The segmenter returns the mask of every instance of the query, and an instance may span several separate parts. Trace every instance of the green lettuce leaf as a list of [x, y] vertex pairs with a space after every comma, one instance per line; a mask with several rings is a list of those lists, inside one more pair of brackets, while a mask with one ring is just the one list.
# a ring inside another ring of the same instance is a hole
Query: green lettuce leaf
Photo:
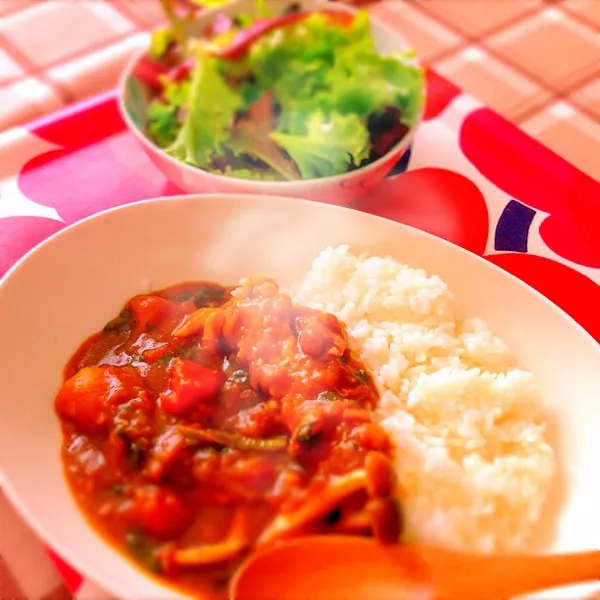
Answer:
[[334, 64], [336, 50], [348, 42], [348, 32], [342, 28], [331, 26], [323, 15], [315, 14], [295, 25], [276, 30], [272, 33], [261, 38], [254, 43], [244, 59], [245, 67], [254, 74], [257, 84], [261, 89], [272, 91], [278, 99], [293, 96], [305, 98], [311, 97], [317, 89], [326, 89], [326, 68]]
[[243, 107], [242, 98], [227, 83], [219, 71], [217, 60], [199, 52], [191, 79], [188, 102], [186, 103], [187, 114], [175, 141], [166, 151], [172, 156], [197, 167], [206, 168], [212, 156], [222, 152], [231, 136], [230, 126], [237, 110]]
[[356, 115], [347, 115], [333, 114], [328, 118], [322, 111], [312, 113], [306, 123], [305, 131], [297, 134], [289, 134], [277, 131], [269, 136], [284, 149], [295, 162], [303, 178], [308, 179], [331, 176], [345, 173], [351, 165], [357, 165], [365, 158], [369, 156], [370, 148], [369, 134], [365, 123]]
[[424, 103], [424, 74], [422, 69], [414, 64], [414, 55], [409, 51], [383, 57], [377, 50], [371, 35], [368, 14], [363, 10], [356, 14], [350, 27], [332, 25], [324, 15], [315, 14], [295, 25], [274, 32], [255, 42], [243, 61], [230, 68], [243, 72], [253, 72], [257, 89], [272, 91], [282, 111], [277, 131], [292, 135], [300, 134], [312, 113], [321, 111], [328, 116], [354, 114], [367, 120], [370, 115], [379, 113], [391, 106], [400, 108], [404, 124], [412, 126]]
[[317, 13], [297, 24], [274, 32], [256, 41], [245, 59], [245, 67], [254, 74], [261, 89], [271, 90], [282, 104], [313, 102], [318, 109], [327, 107], [347, 113], [356, 108], [360, 113], [375, 112], [388, 106], [399, 97], [411, 96], [422, 102], [423, 71], [413, 63], [411, 53], [400, 53], [390, 56], [383, 56], [377, 51], [371, 33], [368, 13], [359, 10], [349, 28], [331, 24], [327, 17]]
[[147, 128], [147, 132], [149, 136], [158, 146], [162, 148], [171, 144], [176, 137], [179, 129], [178, 115], [178, 111], [177, 107], [166, 104], [160, 100], [153, 100], [149, 105], [146, 112]]
[[208, 169], [209, 172], [219, 175], [240, 179], [260, 181], [281, 181], [284, 179], [277, 173], [270, 168], [260, 169], [255, 167], [251, 168], [235, 168], [228, 165], [225, 170], [213, 169]]
[[423, 69], [414, 65], [414, 57], [412, 52], [397, 53], [389, 56], [383, 56], [374, 51], [362, 52], [349, 47], [341, 51], [333, 68], [329, 71], [330, 89], [334, 92], [331, 96], [333, 109], [343, 114], [354, 113], [366, 116], [380, 112], [389, 107], [398, 107], [402, 114], [402, 120], [407, 126], [412, 126], [417, 115], [423, 107], [425, 82]]
[[164, 86], [162, 97], [158, 99], [154, 99], [149, 105], [146, 113], [147, 129], [149, 135], [153, 141], [163, 148], [173, 143], [180, 129], [181, 125], [179, 117], [180, 109], [185, 106], [188, 100], [190, 91], [190, 82], [186, 80], [175, 82], [165, 78], [163, 82]]
[[162, 94], [166, 101], [170, 104], [179, 107], [186, 105], [190, 95], [191, 81], [187, 79], [179, 81], [173, 81], [165, 77], [163, 81], [164, 88]]
[[238, 119], [232, 132], [231, 149], [236, 156], [247, 155], [261, 161], [286, 180], [295, 180], [300, 179], [300, 173], [296, 167], [282, 152], [279, 146], [270, 136], [275, 130], [272, 102], [272, 94], [265, 92], [260, 99], [250, 105], [246, 115]]

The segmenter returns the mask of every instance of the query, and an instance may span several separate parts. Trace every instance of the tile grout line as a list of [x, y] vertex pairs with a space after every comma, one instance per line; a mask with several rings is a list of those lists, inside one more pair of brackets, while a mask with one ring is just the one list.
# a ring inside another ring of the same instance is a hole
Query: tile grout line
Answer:
[[44, 71], [48, 71], [55, 68], [89, 55], [100, 50], [110, 47], [139, 32], [139, 31], [132, 31], [116, 34], [108, 40], [106, 40], [92, 44], [85, 49], [85, 51], [79, 50], [66, 55], [50, 63], [39, 68]]
[[[13, 45], [4, 32], [0, 31], [0, 48], [21, 67], [25, 75], [18, 77], [12, 85], [20, 81], [24, 81], [30, 77], [37, 79], [41, 83], [49, 87], [56, 96], [64, 103], [69, 103], [69, 98], [65, 96], [62, 90], [46, 74], [43, 69], [30, 60], [28, 56]], [[4, 87], [6, 83], [1, 86]]]
[[426, 8], [427, 0], [407, 0], [407, 4], [416, 8], [434, 20], [439, 24], [443, 25], [446, 29], [450, 29], [454, 33], [458, 33], [471, 44], [477, 44], [484, 36], [488, 37], [500, 32], [504, 29], [517, 24], [524, 19], [536, 14], [540, 8], [534, 8], [528, 9], [516, 17], [512, 17], [508, 20], [499, 25], [490, 28], [477, 36], [462, 32], [453, 25], [446, 22], [434, 12], [430, 12], [430, 10]]
[[[531, 10], [500, 25], [493, 28], [478, 36], [464, 33], [463, 36], [467, 41], [466, 46], [473, 45], [478, 46], [498, 60], [512, 67], [521, 75], [529, 79], [538, 86], [556, 96], [556, 92], [547, 83], [543, 82], [536, 77], [529, 76], [529, 73], [508, 59], [505, 59], [502, 55], [483, 45], [483, 39], [492, 36], [519, 23], [525, 18], [531, 17], [538, 12], [538, 9], [531, 9]], [[444, 20], [435, 13], [431, 13], [419, 3], [419, 0], [410, 0], [410, 4], [417, 7], [431, 17], [433, 20], [447, 28], [452, 28]]]
[[[564, 92], [553, 94], [554, 98], [554, 102], [547, 104], [545, 108], [549, 108], [549, 106], [557, 101], [563, 101], [571, 105], [579, 112], [596, 122], [600, 124], [600, 119], [598, 115], [575, 99], [570, 95], [586, 86], [590, 83], [598, 78], [598, 73], [596, 72], [581, 81], [576, 85], [568, 87]], [[519, 113], [512, 118], [517, 125], [532, 117], [543, 110], [543, 107], [537, 106], [538, 107], [526, 110], [522, 113]]]
[[546, 95], [548, 90], [540, 90], [539, 93], [525, 99], [517, 104], [509, 113], [506, 118], [519, 127], [523, 120], [522, 115], [536, 114], [541, 111], [547, 110], [553, 103], [554, 99], [552, 96], [548, 97]]
[[[483, 50], [500, 62], [506, 64], [517, 72], [522, 76], [529, 79], [543, 90], [547, 91], [553, 97], [549, 104], [553, 103], [557, 101], [571, 102], [570, 95], [579, 89], [583, 87], [598, 77], [598, 73], [596, 72], [576, 80], [572, 84], [565, 85], [563, 89], [558, 89], [549, 85], [536, 76], [521, 68], [519, 64], [511, 59], [504, 57], [501, 53], [482, 45]], [[594, 120], [598, 121], [597, 117], [587, 109], [583, 109], [587, 115], [591, 115]]]
[[598, 25], [591, 20], [586, 17], [582, 16], [578, 13], [572, 9], [568, 8], [568, 2], [564, 2], [562, 6], [562, 10], [568, 17], [572, 18], [580, 24], [582, 24], [593, 29], [597, 29]]
[[84, 51], [75, 52], [46, 66], [40, 68], [34, 75], [39, 77], [38, 73], [42, 74], [46, 78], [66, 96], [69, 98], [68, 103], [77, 101], [77, 97], [64, 83], [55, 80], [47, 73], [52, 69], [66, 65], [71, 62], [88, 57], [92, 54], [106, 49], [107, 50], [119, 43], [142, 32], [137, 27], [132, 31], [125, 33], [118, 34], [108, 42], [99, 42], [90, 46]]
[[441, 50], [435, 53], [425, 61], [422, 62], [434, 69], [433, 64], [434, 61], [438, 62], [444, 60], [449, 57], [458, 52], [462, 52], [468, 48], [469, 44], [468, 40], [463, 40], [455, 46], [453, 46], [450, 48]]
[[136, 12], [130, 9], [126, 2], [120, 1], [122, 2], [117, 1], [111, 4], [111, 7], [119, 12], [122, 16], [126, 18], [136, 25], [137, 28], [144, 31], [151, 31], [160, 26], [160, 22], [154, 24], [149, 22], [145, 22]]
[[23, 53], [14, 47], [2, 32], [0, 32], [0, 47], [16, 61], [25, 72], [23, 75], [16, 76], [5, 81], [0, 84], [0, 89], [7, 86], [13, 85], [30, 77], [36, 78], [53, 89], [53, 91], [57, 92], [65, 103], [70, 103], [75, 99], [74, 95], [59, 82], [55, 81], [48, 73], [50, 70], [87, 56], [101, 50], [106, 49], [130, 37], [143, 32], [138, 29], [125, 33], [116, 34], [109, 42], [105, 41], [94, 44], [90, 46], [84, 51], [77, 51], [69, 54], [46, 65], [42, 66], [38, 65], [32, 61]]
[[[483, 35], [479, 37], [467, 34], [463, 34], [467, 42], [466, 46], [471, 45], [477, 45], [490, 55], [500, 62], [505, 64], [512, 68], [523, 77], [530, 80], [543, 90], [547, 91], [556, 100], [571, 101], [568, 95], [586, 85], [597, 77], [597, 72], [591, 75], [578, 80], [572, 84], [568, 85], [562, 90], [558, 90], [534, 75], [525, 70], [517, 63], [491, 48], [489, 48], [482, 43]], [[539, 9], [532, 9], [532, 10], [522, 14], [518, 19], [514, 19], [486, 32], [485, 37], [499, 33], [504, 30], [537, 13]], [[433, 13], [429, 13], [417, 0], [411, 0], [410, 5], [415, 6], [426, 13], [439, 24], [443, 24], [446, 28], [450, 28], [446, 22], [440, 17]], [[577, 104], [576, 107], [597, 122], [598, 118], [591, 111]], [[558, 7], [557, 2], [549, 6], [554, 6], [559, 10], [566, 16], [570, 16]], [[514, 117], [515, 122], [521, 122], [519, 117]], [[541, 110], [539, 104], [534, 112]], [[431, 68], [436, 69], [433, 63]], [[525, 111], [525, 115], [531, 111]]]

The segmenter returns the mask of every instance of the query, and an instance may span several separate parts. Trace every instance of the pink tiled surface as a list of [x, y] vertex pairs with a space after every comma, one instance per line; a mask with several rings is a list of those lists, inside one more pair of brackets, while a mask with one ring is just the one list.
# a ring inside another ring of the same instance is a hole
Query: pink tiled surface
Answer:
[[[404, 33], [428, 64], [491, 107], [514, 122], [591, 176], [600, 179], [600, 142], [597, 131], [600, 114], [600, 0], [385, 0], [373, 4], [372, 10]], [[113, 86], [124, 63], [134, 48], [144, 44], [149, 30], [161, 21], [161, 12], [157, 0], [0, 0], [0, 130], [16, 125]]]
[[411, 41], [434, 69], [513, 122], [595, 179], [600, 179], [600, 33], [600, 0], [386, 0], [373, 7], [373, 12], [391, 20]]
[[59, 107], [89, 96], [114, 86], [123, 65], [134, 49], [143, 45], [147, 41], [148, 31], [160, 22], [161, 15], [156, 0], [0, 0], [0, 130], [22, 123], [52, 111]]
[[[401, 31], [419, 52], [425, 62], [597, 180], [600, 176], [600, 0], [383, 0], [373, 4], [371, 10]], [[148, 31], [162, 20], [157, 0], [0, 0], [0, 131], [56, 110], [60, 107], [112, 87], [131, 51], [147, 42]], [[28, 540], [32, 534], [25, 528], [10, 538], [2, 535], [2, 519], [10, 518], [7, 507], [0, 502], [0, 600], [11, 598], [67, 598], [66, 591], [44, 553], [39, 553], [37, 578], [29, 578], [13, 549], [32, 547]], [[5, 561], [10, 547], [11, 564]]]

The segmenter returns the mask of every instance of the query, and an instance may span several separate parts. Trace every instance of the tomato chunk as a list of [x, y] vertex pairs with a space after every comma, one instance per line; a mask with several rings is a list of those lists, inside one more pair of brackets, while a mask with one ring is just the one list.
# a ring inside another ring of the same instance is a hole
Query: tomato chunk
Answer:
[[182, 316], [179, 307], [168, 301], [158, 296], [153, 296], [136, 296], [129, 301], [128, 306], [134, 316], [137, 326], [137, 331], [145, 331], [151, 328], [156, 328], [164, 321]]
[[147, 534], [155, 538], [162, 540], [170, 539], [178, 536], [191, 524], [192, 516], [179, 497], [173, 491], [154, 485], [148, 485], [135, 488], [134, 495], [134, 506], [131, 520]]
[[342, 332], [339, 322], [331, 315], [321, 315], [307, 319], [299, 333], [298, 341], [303, 352], [308, 355], [316, 358], [320, 358], [327, 354], [338, 356], [342, 356], [348, 347], [346, 339]]
[[72, 377], [63, 383], [56, 397], [55, 408], [60, 417], [72, 421], [86, 431], [92, 431], [109, 423], [112, 419], [114, 407], [127, 401], [136, 396], [139, 390], [140, 380], [134, 374], [115, 367], [84, 367]]
[[134, 68], [134, 75], [143, 82], [147, 84], [153, 91], [160, 92], [164, 88], [163, 84], [160, 77], [166, 75], [168, 71], [167, 67], [146, 56], [138, 61]]
[[161, 395], [160, 400], [161, 407], [165, 412], [174, 416], [187, 416], [204, 404], [212, 402], [218, 394], [225, 379], [225, 374], [205, 367], [196, 363], [179, 358], [175, 358], [173, 362], [169, 391]]
[[153, 448], [150, 454], [150, 459], [148, 465], [145, 470], [145, 476], [154, 481], [160, 479], [168, 470], [173, 463], [181, 454], [185, 448], [185, 438], [178, 432], [176, 427], [170, 427], [157, 439]]

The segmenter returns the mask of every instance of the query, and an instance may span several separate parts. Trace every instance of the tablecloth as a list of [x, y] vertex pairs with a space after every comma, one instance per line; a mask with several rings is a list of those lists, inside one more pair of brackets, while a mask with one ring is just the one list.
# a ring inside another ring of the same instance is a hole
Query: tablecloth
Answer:
[[[539, 0], [432, 0], [425, 2], [405, 2], [399, 0], [374, 4], [372, 11], [396, 26], [412, 41], [426, 61], [477, 96], [570, 159], [584, 171], [596, 178], [600, 176], [600, 105], [597, 57], [600, 46], [594, 28], [600, 24], [598, 0], [566, 0], [550, 3]], [[112, 86], [130, 51], [146, 42], [149, 30], [162, 19], [155, 0], [120, 0], [54, 1], [1, 0], [0, 11], [0, 129], [6, 129]], [[17, 517], [0, 494], [0, 600], [22, 598], [62, 599], [70, 596], [64, 582], [79, 577], [57, 559], [50, 558], [33, 533]], [[551, 47], [570, 44], [569, 61], [546, 58]], [[96, 591], [81, 589], [80, 596], [95, 597]], [[544, 45], [543, 60], [535, 48]]]

